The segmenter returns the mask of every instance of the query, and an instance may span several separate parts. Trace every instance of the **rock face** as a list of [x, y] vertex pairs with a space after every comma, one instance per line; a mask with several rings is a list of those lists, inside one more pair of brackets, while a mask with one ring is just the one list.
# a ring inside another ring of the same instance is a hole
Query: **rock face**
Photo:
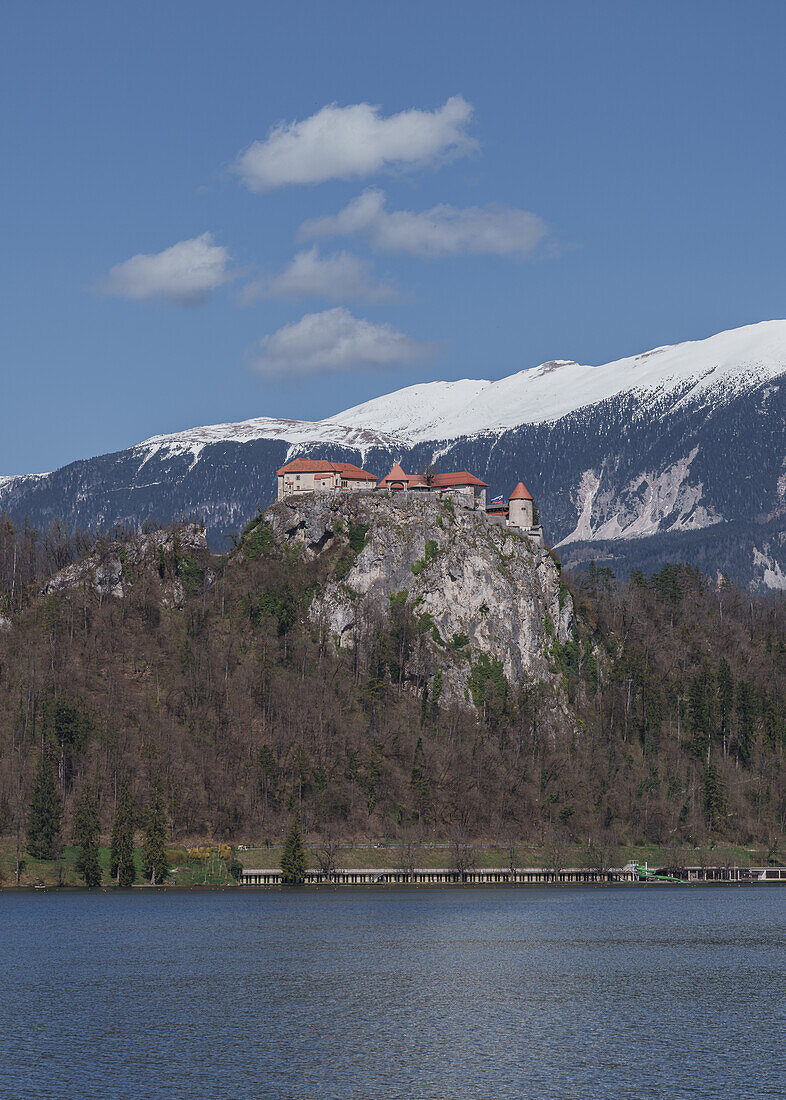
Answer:
[[127, 542], [111, 541], [95, 553], [65, 568], [53, 576], [41, 591], [44, 596], [87, 585], [100, 595], [123, 598], [136, 579], [145, 572], [159, 574], [162, 584], [162, 601], [165, 606], [180, 607], [185, 599], [182, 564], [193, 554], [207, 551], [205, 528], [195, 524], [181, 525], [175, 530], [159, 530]]
[[343, 579], [331, 581], [313, 600], [310, 615], [337, 648], [366, 645], [375, 623], [388, 624], [396, 606], [410, 609], [419, 628], [420, 645], [416, 648], [410, 668], [422, 681], [439, 671], [443, 701], [469, 700], [471, 675], [482, 655], [499, 663], [509, 684], [525, 679], [557, 683], [549, 653], [556, 637], [563, 644], [571, 638], [573, 608], [569, 593], [560, 583], [558, 568], [549, 553], [513, 530], [490, 524], [483, 513], [470, 511], [448, 501], [363, 492], [344, 494], [315, 494], [274, 505], [264, 515], [279, 542], [297, 546], [309, 557], [341, 549]]

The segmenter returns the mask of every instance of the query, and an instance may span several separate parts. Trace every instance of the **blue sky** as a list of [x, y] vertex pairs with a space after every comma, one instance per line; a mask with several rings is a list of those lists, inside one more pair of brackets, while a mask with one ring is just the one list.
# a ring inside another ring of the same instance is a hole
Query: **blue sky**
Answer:
[[317, 418], [404, 385], [435, 378], [499, 377], [551, 358], [600, 361], [784, 314], [784, 42], [786, 7], [781, 3], [427, 3], [90, 3], [7, 4], [0, 41], [2, 276], [0, 474], [44, 470], [178, 428], [263, 415]]

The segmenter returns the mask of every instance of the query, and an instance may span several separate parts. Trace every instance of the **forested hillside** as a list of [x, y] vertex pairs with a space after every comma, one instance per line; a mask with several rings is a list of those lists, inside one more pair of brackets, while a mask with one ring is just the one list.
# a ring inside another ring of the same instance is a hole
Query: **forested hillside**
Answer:
[[[65, 808], [64, 829], [85, 783], [97, 792], [102, 830], [107, 834], [124, 781], [140, 809], [160, 783], [171, 837], [261, 841], [280, 838], [294, 812], [313, 836], [330, 832], [346, 840], [418, 834], [423, 837], [540, 840], [547, 836], [704, 844], [708, 838], [769, 843], [786, 825], [786, 605], [780, 596], [756, 597], [677, 564], [620, 585], [609, 571], [590, 568], [572, 588], [576, 607], [572, 639], [550, 638], [551, 680], [507, 679], [499, 663], [472, 652], [469, 698], [445, 708], [433, 677], [422, 679], [415, 655], [434, 633], [429, 618], [392, 599], [389, 618], [372, 623], [373, 642], [364, 650], [335, 650], [305, 615], [314, 596], [346, 575], [363, 539], [350, 529], [312, 560], [278, 542], [264, 519], [250, 525], [236, 549], [220, 558], [174, 527], [145, 557], [131, 534], [102, 539], [74, 538], [56, 528], [41, 533], [0, 522], [0, 834], [22, 831], [42, 753], [51, 763]], [[112, 574], [111, 561], [117, 561], [123, 596], [108, 594], [95, 577]], [[47, 578], [88, 554], [89, 564], [48, 585]]]

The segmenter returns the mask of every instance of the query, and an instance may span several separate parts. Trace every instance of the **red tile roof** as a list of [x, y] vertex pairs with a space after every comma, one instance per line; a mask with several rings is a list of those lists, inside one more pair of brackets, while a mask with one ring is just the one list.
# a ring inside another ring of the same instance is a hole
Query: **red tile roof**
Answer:
[[350, 463], [334, 462], [326, 460], [313, 460], [308, 456], [296, 458], [278, 470], [277, 475], [305, 473], [322, 474], [328, 476], [333, 473], [339, 473], [344, 479], [353, 480], [376, 481], [376, 476]]
[[467, 471], [458, 471], [460, 472], [440, 473], [434, 475], [432, 484], [437, 487], [449, 487], [467, 485], [487, 487], [486, 483]]
[[434, 474], [429, 482], [423, 474], [407, 475], [397, 461], [388, 475], [379, 482], [379, 487], [386, 488], [388, 484], [401, 482], [409, 488], [429, 488], [438, 489], [469, 485], [486, 487], [486, 484], [472, 474], [466, 471]]
[[521, 499], [532, 500], [531, 494], [530, 494], [521, 481], [519, 481], [510, 496], [508, 500], [516, 500]]
[[406, 485], [414, 480], [413, 476], [405, 474], [400, 464], [396, 461], [388, 474], [379, 483], [379, 487], [385, 487], [392, 482], [402, 482]]

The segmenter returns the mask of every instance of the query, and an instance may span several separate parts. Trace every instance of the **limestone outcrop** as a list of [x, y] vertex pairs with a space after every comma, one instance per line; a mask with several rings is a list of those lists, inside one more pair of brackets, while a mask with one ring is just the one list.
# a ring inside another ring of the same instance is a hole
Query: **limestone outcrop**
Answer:
[[[204, 527], [197, 524], [183, 524], [174, 529], [157, 530], [127, 541], [108, 540], [94, 553], [62, 569], [49, 580], [42, 590], [42, 595], [59, 593], [86, 585], [100, 595], [123, 599], [136, 580], [145, 573], [157, 574], [161, 580], [163, 606], [179, 608], [183, 604], [189, 579], [189, 569], [193, 569], [192, 555], [202, 555], [208, 551]], [[209, 574], [205, 579], [212, 580]]]
[[405, 494], [361, 493], [316, 493], [288, 499], [267, 509], [265, 518], [279, 543], [296, 547], [309, 558], [333, 552], [341, 566], [311, 603], [310, 616], [336, 648], [366, 646], [377, 622], [388, 624], [396, 608], [407, 607], [418, 625], [418, 641], [408, 670], [423, 681], [439, 672], [442, 701], [471, 700], [472, 672], [483, 660], [496, 662], [510, 685], [525, 680], [547, 682], [558, 688], [552, 653], [555, 641], [564, 644], [572, 637], [573, 604], [567, 589], [560, 582], [559, 569], [549, 552], [514, 530], [489, 523], [484, 513], [468, 510], [450, 501]]

